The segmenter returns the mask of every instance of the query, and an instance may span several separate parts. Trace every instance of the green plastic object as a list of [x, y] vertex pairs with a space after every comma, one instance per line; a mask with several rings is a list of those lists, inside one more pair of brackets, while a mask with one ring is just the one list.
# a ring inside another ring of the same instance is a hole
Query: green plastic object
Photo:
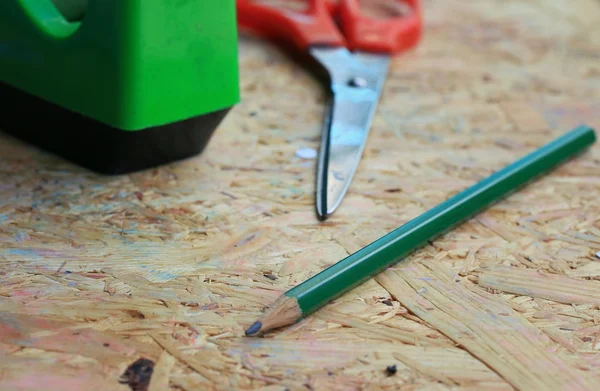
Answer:
[[[238, 101], [237, 35], [234, 2], [206, 0], [182, 1], [156, 0], [91, 0], [81, 21], [68, 22], [49, 0], [10, 0], [0, 2], [0, 32], [1, 46], [10, 50], [0, 50], [0, 77], [2, 81], [55, 103], [124, 130], [134, 131], [185, 119], [231, 106]], [[63, 9], [67, 11], [84, 2], [70, 0]]]
[[[225, 112], [240, 101], [235, 0], [203, 0], [183, 1], [159, 0], [0, 0], [0, 82], [7, 91], [0, 98], [12, 98], [12, 94], [22, 93], [112, 129], [124, 132], [141, 132], [207, 116], [212, 124], [203, 127], [203, 133], [211, 133], [222, 118], [215, 120], [210, 114]], [[15, 108], [29, 115], [36, 115], [48, 109], [39, 109], [37, 100], [30, 108]], [[45, 126], [64, 126], [74, 123], [64, 120], [62, 115]], [[0, 122], [0, 128], [17, 127], [16, 135], [24, 131], [20, 124]], [[207, 140], [187, 134], [198, 145], [205, 144]], [[90, 130], [80, 126], [77, 131], [84, 134]], [[142, 148], [141, 144], [130, 144], [132, 148]], [[76, 132], [72, 130], [67, 134], [73, 138]], [[107, 149], [106, 154], [118, 153]], [[168, 156], [171, 151], [161, 151]], [[187, 155], [175, 152], [171, 155]]]
[[517, 161], [494, 173], [480, 182], [457, 194], [381, 238], [286, 292], [285, 296], [296, 299], [303, 317], [310, 314], [337, 297], [362, 283], [396, 263], [420, 247], [456, 226], [540, 176], [555, 168], [560, 164], [585, 150], [596, 141], [595, 130], [586, 126], [580, 126]]
[[89, 0], [51, 0], [54, 5], [67, 21], [74, 22], [81, 21], [89, 5]]

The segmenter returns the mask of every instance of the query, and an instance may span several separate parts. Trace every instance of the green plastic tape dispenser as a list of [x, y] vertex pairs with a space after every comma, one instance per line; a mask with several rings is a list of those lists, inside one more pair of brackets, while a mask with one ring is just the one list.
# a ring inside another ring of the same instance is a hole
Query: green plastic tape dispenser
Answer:
[[0, 5], [0, 129], [18, 138], [100, 173], [121, 174], [136, 171], [182, 159], [201, 153], [229, 110], [240, 101], [235, 0], [1, 0]]

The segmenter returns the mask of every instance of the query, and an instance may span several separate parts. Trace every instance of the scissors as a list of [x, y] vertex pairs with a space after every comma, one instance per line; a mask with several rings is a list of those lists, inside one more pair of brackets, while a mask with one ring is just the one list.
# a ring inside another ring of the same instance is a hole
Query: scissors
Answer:
[[[402, 10], [401, 14], [393, 13], [382, 18], [366, 15], [360, 0], [339, 0], [336, 4], [326, 0], [279, 0], [275, 6], [273, 0], [236, 0], [238, 25], [266, 38], [293, 45], [294, 49], [306, 52], [327, 71], [330, 82], [330, 98], [322, 132], [317, 171], [316, 198], [317, 215], [321, 221], [325, 220], [338, 208], [347, 192], [360, 162], [377, 105], [380, 99], [392, 56], [416, 46], [420, 39], [422, 26], [420, 0], [389, 0], [385, 2], [388, 7], [397, 6]], [[375, 0], [363, 0], [364, 4], [375, 3]]]

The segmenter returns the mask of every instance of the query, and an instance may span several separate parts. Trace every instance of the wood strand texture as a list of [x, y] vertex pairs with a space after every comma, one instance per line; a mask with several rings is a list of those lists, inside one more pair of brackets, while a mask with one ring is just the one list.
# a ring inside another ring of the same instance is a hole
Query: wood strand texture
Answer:
[[[490, 390], [600, 390], [600, 314], [597, 287], [600, 269], [600, 145], [410, 256], [404, 263], [352, 291], [298, 324], [257, 338], [244, 337], [244, 330], [282, 293], [479, 180], [583, 122], [600, 130], [600, 3], [596, 0], [424, 0], [424, 39], [417, 50], [394, 59], [359, 171], [340, 209], [326, 223], [319, 223], [314, 212], [315, 159], [309, 151], [318, 148], [326, 94], [313, 76], [271, 44], [245, 36], [240, 43], [242, 102], [234, 108], [201, 156], [127, 176], [100, 177], [0, 133], [0, 391], [132, 390], [118, 379], [141, 358], [155, 362], [148, 389], [269, 391]], [[385, 373], [388, 365], [398, 366], [395, 375]]]
[[[547, 348], [552, 344], [550, 338], [519, 314], [504, 301], [482, 291], [470, 289], [461, 282], [450, 269], [436, 262], [424, 261], [414, 263], [410, 266], [390, 269], [376, 278], [378, 282], [415, 315], [443, 333], [489, 366], [511, 383], [516, 389], [573, 390], [593, 390], [599, 379], [568, 365]], [[429, 276], [424, 280], [423, 275]]]

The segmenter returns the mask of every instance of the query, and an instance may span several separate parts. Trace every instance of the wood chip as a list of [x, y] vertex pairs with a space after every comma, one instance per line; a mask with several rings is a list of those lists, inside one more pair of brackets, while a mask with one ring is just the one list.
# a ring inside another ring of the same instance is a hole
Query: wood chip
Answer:
[[[593, 381], [574, 367], [564, 370], [570, 366], [550, 352], [553, 342], [502, 300], [483, 291], [468, 289], [463, 283], [453, 281], [454, 273], [439, 263], [423, 261], [413, 263], [409, 266], [389, 269], [376, 278], [392, 295], [413, 313], [446, 335], [489, 366], [518, 389], [571, 390], [594, 390]], [[420, 277], [425, 275], [430, 276], [429, 281]]]
[[541, 298], [567, 304], [585, 304], [592, 303], [600, 305], [600, 282], [596, 281], [583, 280], [555, 274], [543, 273], [529, 269], [499, 266], [481, 267], [473, 272], [477, 277], [477, 282], [480, 286], [514, 294]]
[[199, 361], [196, 357], [188, 355], [181, 353], [177, 347], [172, 343], [165, 338], [157, 334], [153, 333], [151, 335], [154, 340], [171, 355], [195, 370], [205, 378], [214, 382], [219, 381], [219, 376], [215, 374], [208, 370], [205, 364]]
[[169, 380], [172, 369], [175, 364], [175, 359], [168, 351], [164, 350], [159, 357], [154, 367], [154, 371], [147, 391], [163, 391], [169, 389]]

